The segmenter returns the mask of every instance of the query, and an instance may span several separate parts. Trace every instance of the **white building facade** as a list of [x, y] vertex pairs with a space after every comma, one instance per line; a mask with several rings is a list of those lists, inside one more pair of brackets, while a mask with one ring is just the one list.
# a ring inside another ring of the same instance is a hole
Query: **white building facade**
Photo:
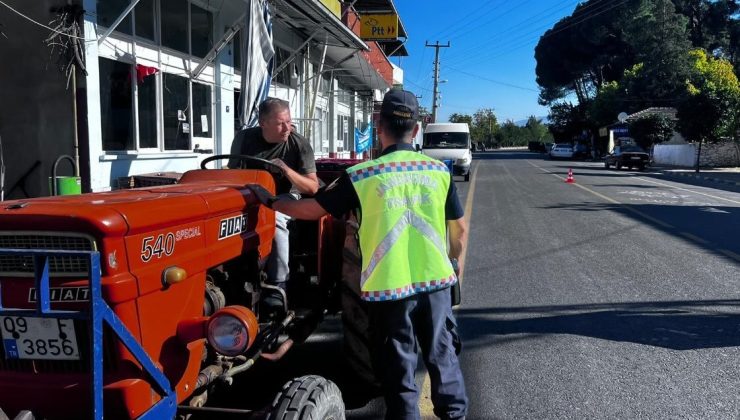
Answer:
[[[30, 176], [32, 188], [15, 188], [16, 197], [45, 195], [46, 174], [58, 153], [72, 154], [73, 136], [84, 191], [106, 191], [119, 187], [119, 181], [136, 174], [179, 173], [198, 168], [202, 160], [215, 154], [228, 154], [237, 128], [237, 107], [242, 76], [240, 40], [243, 30], [228, 38], [248, 8], [249, 0], [78, 0], [71, 3], [85, 10], [81, 20], [86, 75], [77, 71], [77, 91], [57, 87], [65, 78], [54, 75], [54, 90], [39, 84], [39, 92], [30, 92], [31, 96], [44, 98], [48, 106], [63, 109], [43, 109], [45, 103], [35, 103], [29, 112], [22, 101], [0, 105], [0, 114], [8, 117], [0, 122], [0, 138], [20, 156], [24, 156], [22, 142], [35, 137], [38, 149], [25, 149], [26, 154], [50, 154], [11, 169], [10, 182], [23, 185]], [[389, 60], [375, 42], [365, 42], [345, 24], [347, 15], [357, 13], [335, 0], [269, 0], [276, 69], [268, 95], [289, 101], [296, 129], [310, 140], [317, 157], [349, 157], [353, 148], [354, 128], [362, 129], [372, 121], [373, 105], [392, 84]], [[29, 18], [40, 23], [52, 21], [56, 8], [69, 6], [67, 0], [41, 0], [33, 5], [21, 0], [8, 0], [9, 4]], [[43, 121], [50, 115], [62, 115], [55, 129], [14, 121], [13, 114], [26, 115], [30, 112]], [[39, 30], [25, 19], [4, 19], [4, 33]], [[0, 70], [0, 88], [6, 84], [9, 97], [22, 75]], [[40, 79], [48, 77], [40, 68], [44, 53], [26, 63]], [[61, 133], [59, 150], [45, 146], [51, 132]], [[0, 53], [26, 47], [0, 44]], [[40, 40], [49, 35], [42, 30], [32, 35]], [[35, 86], [24, 86], [18, 95], [29, 93]], [[67, 108], [73, 103], [77, 117]]]

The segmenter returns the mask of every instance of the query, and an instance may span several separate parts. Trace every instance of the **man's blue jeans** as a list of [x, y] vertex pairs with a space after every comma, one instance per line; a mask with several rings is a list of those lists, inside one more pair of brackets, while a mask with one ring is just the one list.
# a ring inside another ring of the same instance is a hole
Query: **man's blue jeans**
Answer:
[[288, 223], [291, 218], [287, 215], [279, 212], [275, 212], [276, 220], [276, 225], [271, 254], [267, 262], [267, 269], [268, 283], [279, 286], [285, 290], [289, 272], [289, 238]]

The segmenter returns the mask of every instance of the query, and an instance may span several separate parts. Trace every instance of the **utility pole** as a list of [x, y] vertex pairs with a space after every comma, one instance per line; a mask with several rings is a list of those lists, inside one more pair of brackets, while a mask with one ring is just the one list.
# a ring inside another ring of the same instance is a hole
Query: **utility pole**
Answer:
[[449, 40], [446, 45], [441, 45], [438, 40], [436, 43], [430, 45], [427, 41], [425, 44], [426, 47], [431, 47], [435, 48], [434, 75], [434, 90], [433, 94], [432, 117], [432, 122], [436, 122], [437, 110], [438, 106], [437, 104], [439, 93], [438, 89], [439, 83], [439, 48], [445, 48], [450, 47]]

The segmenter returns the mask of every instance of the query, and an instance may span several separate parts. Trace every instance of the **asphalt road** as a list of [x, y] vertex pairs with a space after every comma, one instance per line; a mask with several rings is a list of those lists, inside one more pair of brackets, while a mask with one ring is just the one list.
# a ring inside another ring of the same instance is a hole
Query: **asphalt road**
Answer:
[[[457, 182], [461, 200], [468, 208], [471, 228], [462, 287], [463, 303], [456, 313], [464, 344], [461, 358], [471, 403], [468, 419], [665, 419], [669, 418], [736, 419], [740, 411], [740, 191], [719, 185], [696, 186], [663, 178], [660, 173], [606, 170], [601, 163], [544, 160], [538, 153], [497, 151], [476, 154], [471, 183]], [[280, 369], [261, 361], [251, 374], [261, 378], [259, 387], [248, 381], [243, 391], [264, 403], [289, 378], [309, 373], [320, 374], [339, 383], [346, 401], [348, 419], [379, 419], [384, 415], [382, 400], [363, 398], [341, 361], [341, 325], [331, 316], [307, 343], [295, 349], [280, 362]], [[427, 394], [420, 402], [423, 413], [432, 413]], [[564, 183], [569, 168], [573, 168], [575, 183]], [[417, 376], [421, 389], [426, 380], [422, 367]]]
[[[738, 418], [740, 411], [740, 309], [740, 193], [689, 185], [667, 180], [655, 174], [604, 169], [601, 163], [549, 161], [536, 154], [493, 152], [479, 155], [472, 214], [472, 229], [463, 286], [464, 304], [457, 314], [465, 345], [462, 358], [471, 398], [471, 419], [569, 418]], [[563, 182], [570, 167], [574, 172], [575, 184]]]

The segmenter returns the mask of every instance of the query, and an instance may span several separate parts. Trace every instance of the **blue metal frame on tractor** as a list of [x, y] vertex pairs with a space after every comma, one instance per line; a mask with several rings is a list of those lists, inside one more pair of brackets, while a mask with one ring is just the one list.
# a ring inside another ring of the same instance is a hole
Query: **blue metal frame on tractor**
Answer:
[[[34, 261], [35, 285], [37, 291], [36, 308], [31, 310], [8, 308], [3, 307], [0, 299], [0, 316], [22, 316], [48, 318], [83, 319], [89, 321], [90, 335], [90, 353], [93, 357], [92, 387], [93, 393], [93, 420], [103, 420], [103, 322], [107, 324], [125, 346], [134, 356], [154, 382], [155, 388], [163, 398], [138, 418], [142, 420], [155, 419], [172, 419], [176, 414], [177, 404], [175, 391], [171, 388], [168, 380], [155, 364], [136, 339], [103, 299], [101, 292], [101, 277], [100, 254], [96, 251], [31, 250], [23, 249], [0, 249], [0, 255], [33, 256]], [[60, 310], [52, 310], [50, 306], [49, 259], [51, 257], [85, 257], [89, 259], [90, 308], [88, 312]]]

